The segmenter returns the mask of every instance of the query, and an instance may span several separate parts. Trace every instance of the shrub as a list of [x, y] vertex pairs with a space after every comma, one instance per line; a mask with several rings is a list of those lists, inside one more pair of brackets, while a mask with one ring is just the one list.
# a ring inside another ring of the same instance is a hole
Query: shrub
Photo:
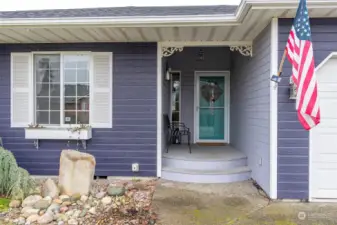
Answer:
[[18, 199], [21, 200], [28, 196], [35, 186], [35, 182], [30, 176], [28, 172], [24, 169], [19, 167], [13, 154], [9, 151], [0, 147], [0, 195], [14, 199]]

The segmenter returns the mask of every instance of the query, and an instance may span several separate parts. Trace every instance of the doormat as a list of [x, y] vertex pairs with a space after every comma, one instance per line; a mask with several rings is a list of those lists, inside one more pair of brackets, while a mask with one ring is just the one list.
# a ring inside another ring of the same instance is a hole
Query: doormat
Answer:
[[229, 144], [227, 143], [214, 143], [204, 142], [206, 143], [202, 142], [198, 142], [197, 145], [202, 146], [225, 146]]

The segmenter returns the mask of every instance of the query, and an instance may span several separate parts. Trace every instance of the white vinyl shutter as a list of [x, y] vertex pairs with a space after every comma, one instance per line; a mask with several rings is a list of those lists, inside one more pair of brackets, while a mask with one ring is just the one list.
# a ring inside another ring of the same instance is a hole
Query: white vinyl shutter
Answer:
[[32, 99], [33, 88], [32, 81], [32, 57], [30, 53], [12, 53], [11, 56], [11, 127], [27, 127], [32, 121], [33, 108]]
[[92, 54], [92, 62], [93, 70], [91, 79], [92, 89], [91, 93], [92, 97], [91, 97], [90, 123], [93, 128], [112, 128], [112, 84], [113, 80], [112, 61], [112, 52], [96, 52]]

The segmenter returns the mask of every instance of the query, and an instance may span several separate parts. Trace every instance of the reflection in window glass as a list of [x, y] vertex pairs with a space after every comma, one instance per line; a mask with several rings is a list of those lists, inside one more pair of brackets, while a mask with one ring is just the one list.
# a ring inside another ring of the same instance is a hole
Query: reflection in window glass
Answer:
[[38, 124], [59, 125], [60, 115], [60, 102], [59, 104], [60, 96], [60, 56], [52, 54], [50, 55], [35, 55], [34, 58], [35, 83], [36, 99], [36, 123]]
[[[34, 57], [34, 68], [35, 90], [35, 120], [37, 124], [52, 125], [60, 125], [62, 116], [65, 124], [89, 124], [89, 100], [90, 96], [89, 77], [89, 69], [90, 59], [88, 55], [73, 55], [67, 54], [63, 56], [63, 68], [61, 68], [61, 56], [60, 54], [36, 54]], [[61, 112], [61, 99], [63, 99], [64, 112]], [[61, 80], [61, 69], [62, 69], [63, 78]]]
[[180, 92], [181, 88], [180, 79], [180, 73], [173, 73], [172, 75], [171, 88], [172, 92], [171, 93], [171, 114], [172, 122], [180, 122]]
[[[65, 124], [89, 124], [89, 67], [89, 56], [84, 56], [66, 55], [64, 58], [65, 65], [64, 72], [64, 110], [65, 108], [64, 116], [64, 120]], [[84, 104], [87, 107], [83, 107]]]

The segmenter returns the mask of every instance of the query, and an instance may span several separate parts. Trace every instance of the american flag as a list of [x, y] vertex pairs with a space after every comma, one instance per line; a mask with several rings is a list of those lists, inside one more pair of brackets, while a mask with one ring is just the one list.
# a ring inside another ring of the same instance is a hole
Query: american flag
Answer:
[[312, 43], [311, 38], [311, 32], [308, 11], [306, 4], [306, 0], [300, 0], [299, 6], [290, 32], [286, 47], [287, 57], [292, 65], [292, 79], [297, 88], [296, 107], [299, 121], [306, 130], [309, 130], [320, 123], [320, 110], [317, 89], [317, 82], [315, 72], [315, 68]]

